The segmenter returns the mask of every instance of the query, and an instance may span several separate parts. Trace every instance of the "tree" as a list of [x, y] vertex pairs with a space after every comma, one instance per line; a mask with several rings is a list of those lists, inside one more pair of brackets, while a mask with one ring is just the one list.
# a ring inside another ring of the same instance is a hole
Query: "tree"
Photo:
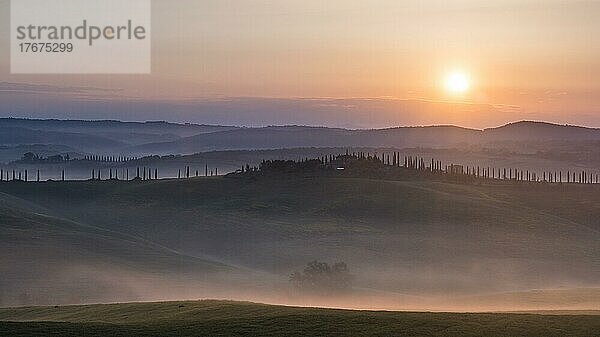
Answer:
[[301, 291], [322, 295], [327, 295], [338, 294], [347, 291], [351, 288], [353, 278], [349, 271], [348, 266], [343, 262], [336, 263], [331, 266], [327, 263], [315, 260], [308, 263], [302, 272], [295, 272], [290, 275], [290, 281], [295, 288]]
[[26, 162], [32, 162], [36, 159], [36, 155], [35, 154], [31, 152], [26, 152], [28, 153], [23, 154], [21, 161]]

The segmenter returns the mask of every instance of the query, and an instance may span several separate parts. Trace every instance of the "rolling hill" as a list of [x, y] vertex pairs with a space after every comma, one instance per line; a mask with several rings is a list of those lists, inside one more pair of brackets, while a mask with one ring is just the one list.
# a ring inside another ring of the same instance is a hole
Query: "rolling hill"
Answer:
[[543, 122], [537, 122], [523, 121], [509, 124], [495, 128], [491, 128], [483, 130], [484, 139], [489, 142], [494, 141], [549, 141], [553, 140], [566, 141], [600, 141], [600, 129], [568, 125], [560, 125]]
[[180, 139], [172, 142], [147, 144], [134, 147], [131, 151], [138, 153], [191, 153], [210, 150], [235, 149], [265, 149], [307, 147], [409, 147], [413, 146], [434, 147], [442, 145], [452, 145], [464, 142], [473, 142], [478, 135], [478, 131], [449, 126], [402, 128], [375, 130], [353, 130], [298, 126], [276, 126], [261, 128], [247, 128], [193, 136]]
[[147, 241], [142, 238], [92, 226], [54, 216], [52, 210], [0, 193], [0, 238], [2, 236], [0, 272], [3, 276], [0, 281], [0, 305], [27, 303], [77, 303], [123, 299], [136, 300], [140, 298], [126, 283], [128, 278], [158, 282], [172, 274], [176, 274], [181, 278], [197, 279], [199, 283], [214, 279], [223, 274], [235, 275], [235, 269], [218, 262], [182, 254], [163, 246]]
[[7, 145], [17, 145], [50, 144], [68, 146], [74, 148], [96, 151], [104, 151], [122, 147], [125, 143], [113, 140], [109, 138], [93, 135], [79, 133], [52, 131], [37, 130], [18, 127], [2, 127], [0, 130], [0, 144]]
[[52, 145], [34, 144], [32, 145], [4, 145], [0, 146], [0, 163], [14, 161], [12, 160], [20, 159], [24, 154], [29, 152], [34, 153], [42, 157], [47, 157], [60, 154], [64, 155], [67, 154], [73, 159], [82, 155], [77, 149], [63, 145]]
[[403, 127], [373, 130], [353, 130], [298, 126], [276, 126], [260, 128], [244, 128], [185, 137], [171, 142], [152, 143], [131, 147], [130, 152], [146, 154], [156, 154], [179, 153], [188, 154], [204, 151], [234, 149], [265, 149], [307, 147], [384, 147], [407, 148], [414, 147], [449, 148], [488, 144], [498, 147], [503, 147], [500, 143], [561, 141], [562, 142], [589, 141], [600, 141], [600, 130], [580, 127], [533, 122], [519, 122], [500, 127], [482, 130], [469, 129], [453, 126]]
[[328, 309], [274, 306], [244, 302], [216, 301], [184, 301], [186, 302], [134, 303], [81, 306], [0, 309], [0, 330], [11, 336], [30, 336], [51, 335], [72, 336], [163, 336], [167, 335], [188, 336], [383, 336], [499, 336], [560, 337], [565, 336], [580, 337], [592, 337], [600, 328], [599, 316], [576, 314], [558, 315], [491, 313], [480, 314], [334, 310]]
[[[457, 308], [461, 302], [448, 301], [448, 297], [496, 295], [510, 299], [505, 301], [473, 301], [467, 307], [481, 310], [592, 309], [599, 307], [594, 290], [576, 300], [562, 301], [516, 300], [510, 293], [535, 289], [589, 289], [600, 286], [600, 255], [596, 245], [600, 240], [598, 187], [588, 185], [500, 185], [476, 186], [426, 182], [373, 180], [356, 178], [285, 178], [242, 179], [208, 178], [135, 182], [80, 182], [8, 183], [0, 184], [4, 197], [27, 205], [29, 212], [39, 213], [33, 206], [45, 209], [45, 215], [151, 243], [155, 247], [165, 247], [183, 256], [207, 259], [254, 272], [243, 288], [210, 290], [234, 298], [278, 302], [344, 306], [355, 295], [365, 308]], [[347, 298], [290, 298], [287, 282], [288, 274], [314, 259], [329, 261], [345, 261], [355, 275], [355, 291]], [[24, 237], [2, 234], [2, 245], [12, 247], [9, 251], [22, 251], [28, 244], [26, 237], [40, 236], [48, 247], [65, 246], [39, 232], [44, 228], [33, 227]], [[138, 298], [165, 299], [182, 298], [183, 294], [163, 289], [150, 296], [146, 290], [138, 290]], [[21, 218], [30, 219], [23, 214], [8, 213], [3, 224], [5, 233], [15, 231]], [[187, 294], [207, 295], [209, 290], [196, 291], [194, 281], [179, 287], [191, 289]], [[103, 250], [116, 262], [124, 256], [118, 249]], [[74, 244], [67, 251], [71, 254], [80, 254], [79, 250], [93, 244]], [[43, 253], [32, 249], [32, 256], [16, 257], [22, 261], [37, 261], [32, 257]], [[36, 223], [44, 223], [54, 218], [34, 218]], [[16, 261], [2, 267], [8, 270], [21, 263]], [[135, 260], [142, 251], [125, 254]], [[46, 274], [42, 272], [29, 277], [37, 280]], [[174, 271], [168, 277], [177, 279], [181, 273]]]
[[[44, 120], [32, 119], [0, 118], [0, 146], [38, 146], [69, 147], [72, 153], [84, 153], [125, 154], [125, 148], [148, 143], [173, 141], [183, 137], [219, 131], [235, 129], [234, 127], [187, 124], [178, 124], [163, 122], [142, 122], [98, 121], [68, 120]], [[7, 161], [18, 159], [24, 152], [11, 156]], [[42, 150], [38, 154], [43, 154]]]
[[0, 127], [16, 127], [48, 131], [110, 135], [124, 137], [128, 135], [144, 135], [153, 136], [169, 135], [176, 138], [196, 135], [204, 133], [233, 129], [236, 127], [192, 124], [185, 124], [171, 123], [160, 121], [136, 122], [127, 122], [112, 120], [73, 120], [39, 119], [0, 118]]
[[241, 127], [151, 122], [87, 121], [67, 120], [37, 120], [5, 118], [0, 120], [0, 145], [25, 145], [37, 144], [69, 146], [83, 153], [98, 152], [114, 155], [142, 155], [191, 154], [205, 151], [222, 150], [243, 150], [320, 147], [427, 148], [467, 148], [484, 145], [493, 148], [516, 150], [542, 145], [541, 151], [551, 149], [559, 145], [578, 143], [578, 147], [600, 142], [600, 129], [524, 121], [484, 130], [470, 129], [454, 126], [399, 127], [383, 129], [347, 129], [320, 127], [300, 126]]

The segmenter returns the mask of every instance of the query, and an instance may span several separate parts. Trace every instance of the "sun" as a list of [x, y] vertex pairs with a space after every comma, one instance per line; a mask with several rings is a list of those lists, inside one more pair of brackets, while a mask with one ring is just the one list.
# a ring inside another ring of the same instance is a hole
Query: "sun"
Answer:
[[468, 91], [470, 87], [470, 82], [468, 77], [465, 73], [461, 72], [453, 72], [448, 75], [445, 82], [446, 88], [450, 93], [457, 94], [462, 94]]

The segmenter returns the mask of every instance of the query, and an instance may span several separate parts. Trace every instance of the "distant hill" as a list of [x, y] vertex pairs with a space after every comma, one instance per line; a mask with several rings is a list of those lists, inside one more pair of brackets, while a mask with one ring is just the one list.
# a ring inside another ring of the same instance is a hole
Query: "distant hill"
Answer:
[[[234, 127], [187, 124], [179, 124], [163, 122], [131, 122], [109, 121], [52, 120], [4, 118], [0, 118], [0, 146], [12, 146], [10, 147], [37, 145], [57, 146], [69, 147], [71, 153], [99, 153], [115, 155], [120, 154], [127, 154], [125, 150], [127, 147], [149, 143], [174, 141], [183, 137], [218, 131], [235, 129]], [[12, 155], [5, 153], [6, 157], [5, 162], [18, 159], [25, 152]], [[49, 151], [34, 152], [39, 155], [43, 155]]]
[[[484, 146], [495, 149], [522, 150], [537, 146], [536, 151], [552, 151], [551, 147], [539, 148], [540, 144], [553, 142], [552, 146], [575, 146], [579, 149], [590, 146], [596, 147], [595, 143], [600, 141], [600, 129], [561, 125], [539, 122], [522, 121], [495, 128], [480, 130], [451, 126], [400, 127], [381, 129], [352, 129], [300, 126], [239, 127], [153, 122], [87, 121], [69, 120], [37, 120], [5, 118], [0, 120], [0, 146], [42, 145], [65, 146], [70, 148], [72, 153], [85, 153], [135, 156], [181, 154], [191, 154], [209, 151], [236, 150], [257, 150], [291, 148], [365, 147], [376, 148], [432, 148], [442, 149], [455, 148], [466, 149]], [[5, 161], [17, 160], [17, 156]]]
[[77, 149], [64, 145], [60, 145], [30, 144], [24, 145], [0, 145], [0, 163], [9, 162], [22, 157], [24, 154], [29, 152], [34, 153], [42, 157], [46, 157], [59, 154], [68, 154], [72, 159], [82, 155]]
[[140, 145], [129, 149], [133, 152], [147, 154], [158, 154], [179, 153], [186, 154], [214, 150], [268, 149], [302, 147], [393, 147], [397, 148], [416, 147], [446, 148], [498, 142], [523, 142], [556, 140], [561, 141], [600, 141], [600, 129], [594, 129], [534, 122], [520, 122], [497, 128], [479, 130], [448, 126], [403, 127], [373, 130], [355, 130], [294, 126], [237, 129], [186, 137], [173, 141]]
[[0, 127], [0, 144], [7, 145], [30, 145], [39, 144], [68, 146], [74, 148], [82, 148], [99, 151], [104, 151], [124, 146], [125, 143], [104, 137], [80, 133], [53, 131], [36, 130], [17, 127]]
[[236, 128], [229, 126], [221, 126], [171, 123], [162, 121], [132, 122], [126, 122], [111, 120], [73, 120], [39, 119], [5, 118], [0, 118], [0, 127], [19, 127], [40, 130], [70, 132], [99, 133], [124, 134], [168, 135], [170, 134], [179, 137], [191, 136], [207, 132], [222, 131]]
[[449, 146], [461, 143], [472, 143], [478, 138], [480, 131], [450, 126], [420, 127], [413, 127], [373, 130], [358, 130], [336, 129], [320, 127], [283, 126], [281, 127], [247, 128], [206, 134], [183, 138], [172, 142], [147, 144], [132, 148], [133, 152], [150, 153], [191, 153], [210, 150], [237, 149], [268, 149], [302, 147], [408, 147], [415, 146], [432, 147]]
[[560, 125], [543, 122], [522, 121], [522, 122], [511, 123], [497, 128], [485, 129], [483, 132], [485, 141], [547, 141], [551, 140], [566, 141], [580, 141], [587, 140], [600, 141], [600, 129], [582, 127], [578, 126], [564, 125]]

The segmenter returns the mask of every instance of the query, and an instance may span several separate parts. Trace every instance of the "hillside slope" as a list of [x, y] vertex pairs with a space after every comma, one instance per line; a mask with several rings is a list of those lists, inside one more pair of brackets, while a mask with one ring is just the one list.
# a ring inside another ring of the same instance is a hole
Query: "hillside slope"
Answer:
[[191, 136], [168, 142], [149, 143], [128, 149], [134, 153], [155, 154], [179, 153], [186, 154], [215, 150], [266, 149], [303, 147], [393, 147], [398, 148], [419, 147], [446, 148], [475, 146], [488, 143], [498, 147], [504, 142], [539, 142], [558, 141], [563, 142], [600, 141], [600, 129], [596, 129], [536, 122], [523, 121], [495, 128], [480, 130], [449, 126], [403, 127], [367, 130], [354, 130], [318, 127], [288, 126], [276, 126], [260, 128], [244, 128]]
[[410, 127], [373, 130], [353, 130], [319, 127], [289, 126], [273, 126], [261, 128], [248, 128], [198, 135], [184, 138], [170, 142], [146, 144], [131, 148], [130, 151], [137, 153], [192, 153], [211, 150], [268, 149], [306, 147], [407, 147], [416, 146], [429, 147], [446, 146], [466, 142], [474, 142], [479, 135], [480, 131], [450, 126], [422, 127]]
[[[364, 300], [365, 307], [419, 307], [418, 299], [440, 296], [461, 296], [543, 289], [599, 287], [600, 274], [600, 231], [597, 220], [600, 216], [600, 206], [595, 202], [600, 196], [598, 186], [556, 185], [508, 185], [474, 186], [424, 182], [390, 181], [349, 178], [313, 178], [247, 180], [224, 178], [208, 178], [138, 182], [57, 182], [21, 184], [15, 183], [0, 184], [0, 190], [20, 200], [52, 210], [56, 216], [83, 224], [140, 238], [189, 256], [208, 257], [228, 264], [278, 275], [281, 289], [285, 288], [289, 274], [311, 260], [346, 261], [354, 274], [357, 294], [375, 299], [370, 303]], [[570, 309], [591, 309], [590, 304], [584, 301], [569, 304]], [[557, 308], [548, 303], [538, 306], [534, 300], [526, 309]], [[415, 296], [412, 303], [405, 295]]]
[[600, 129], [583, 127], [570, 125], [561, 125], [543, 122], [520, 121], [495, 128], [484, 129], [483, 133], [485, 141], [546, 141], [550, 140], [573, 141], [593, 140], [596, 141], [600, 140]]
[[0, 144], [7, 145], [23, 145], [46, 144], [50, 144], [68, 146], [72, 148], [92, 150], [107, 150], [122, 147], [125, 143], [113, 140], [109, 138], [81, 133], [37, 130], [17, 127], [0, 127]]
[[[188, 124], [181, 124], [162, 122], [131, 122], [109, 121], [59, 120], [25, 119], [13, 118], [0, 118], [0, 147], [5, 146], [15, 147], [50, 146], [54, 148], [66, 147], [71, 150], [59, 152], [63, 154], [68, 152], [82, 154], [99, 152], [104, 154], [119, 155], [130, 154], [122, 151], [127, 147], [149, 143], [174, 141], [181, 138], [207, 133], [235, 129], [235, 127]], [[31, 151], [39, 155], [45, 155], [48, 151], [43, 149], [37, 150], [33, 148], [13, 155], [1, 161], [17, 160], [25, 152]]]
[[198, 283], [216, 280], [219, 274], [234, 272], [233, 268], [217, 262], [185, 255], [139, 237], [83, 224], [53, 216], [49, 210], [0, 193], [0, 255], [2, 259], [0, 266], [0, 305], [64, 303], [76, 303], [122, 299], [135, 300], [141, 298], [136, 286], [122, 283], [136, 278], [140, 284], [169, 279], [174, 274], [181, 278], [196, 279]]
[[0, 309], [0, 330], [12, 336], [34, 336], [45, 335], [78, 336], [84, 334], [88, 336], [164, 336], [168, 335], [187, 336], [382, 336], [506, 336], [551, 337], [555, 336], [592, 337], [600, 328], [598, 316], [582, 315], [496, 314], [431, 313], [403, 312], [360, 311], [273, 306], [242, 302], [214, 301], [187, 301], [185, 302], [137, 303], [83, 306]]
[[37, 120], [0, 118], [0, 145], [18, 145], [33, 144], [69, 146], [82, 153], [88, 152], [118, 155], [191, 154], [204, 151], [220, 150], [269, 149], [308, 147], [318, 147], [431, 148], [456, 148], [467, 149], [484, 145], [495, 149], [520, 150], [526, 143], [528, 148], [534, 147], [537, 152], [560, 148], [567, 143], [572, 150], [575, 142], [577, 148], [591, 146], [600, 141], [600, 129], [589, 128], [538, 122], [523, 121], [483, 130], [470, 129], [454, 126], [397, 127], [381, 129], [352, 129], [300, 126], [241, 127], [151, 122], [88, 121], [70, 120]]

